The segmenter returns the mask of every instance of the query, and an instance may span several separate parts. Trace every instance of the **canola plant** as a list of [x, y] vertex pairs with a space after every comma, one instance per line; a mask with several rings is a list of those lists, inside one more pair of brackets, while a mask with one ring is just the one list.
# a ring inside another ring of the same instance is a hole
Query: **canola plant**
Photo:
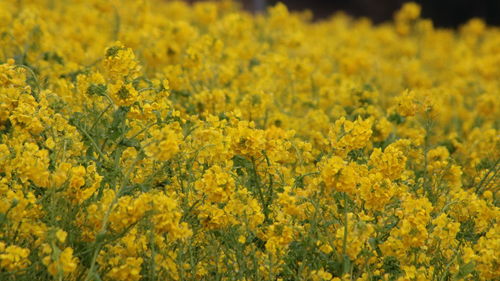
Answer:
[[380, 25], [338, 14], [326, 20], [312, 22], [310, 12], [292, 13], [281, 3], [261, 14], [251, 15], [232, 1], [188, 3], [156, 0], [63, 0], [6, 0], [0, 2], [0, 280], [12, 280], [490, 280], [500, 279], [500, 197], [500, 30], [474, 18], [456, 30], [435, 28], [431, 21], [421, 18], [419, 5], [406, 3], [389, 22]]

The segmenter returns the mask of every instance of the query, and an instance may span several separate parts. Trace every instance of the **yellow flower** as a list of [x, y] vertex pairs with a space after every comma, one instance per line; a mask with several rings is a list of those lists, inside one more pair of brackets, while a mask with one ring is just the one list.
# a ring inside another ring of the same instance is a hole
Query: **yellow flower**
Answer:
[[381, 173], [381, 174], [390, 179], [393, 180], [397, 179], [401, 177], [402, 173], [405, 169], [407, 159], [401, 151], [393, 145], [389, 145], [389, 146], [385, 148], [383, 153], [379, 148], [374, 149], [370, 157], [369, 165], [372, 165], [374, 170]]
[[54, 150], [55, 144], [55, 143], [52, 137], [49, 137], [45, 142], [46, 147], [52, 150], [53, 148]]
[[138, 258], [128, 257], [123, 264], [112, 268], [106, 275], [110, 280], [115, 280], [126, 281], [130, 280], [134, 281], [136, 280], [140, 280], [141, 276], [140, 271], [141, 273], [141, 266], [143, 262], [143, 258]]
[[132, 84], [120, 81], [114, 84], [111, 84], [110, 89], [109, 88], [110, 95], [115, 104], [121, 106], [130, 106], [136, 102], [137, 100], [138, 102], [139, 95], [138, 91], [134, 88]]
[[405, 117], [412, 116], [413, 116], [417, 113], [418, 107], [416, 100], [415, 93], [414, 91], [406, 90], [400, 95], [400, 96], [395, 99], [398, 114]]
[[30, 250], [19, 247], [15, 245], [6, 246], [4, 242], [0, 242], [0, 267], [10, 272], [12, 272], [26, 268], [31, 263], [28, 258]]
[[396, 20], [412, 20], [417, 19], [420, 15], [421, 8], [417, 3], [413, 2], [409, 2], [404, 4], [402, 8], [396, 13]]
[[[67, 246], [63, 251], [57, 250], [55, 260], [50, 255], [46, 256], [42, 259], [43, 263], [47, 268], [48, 272], [53, 276], [57, 276], [60, 274], [64, 276], [68, 275], [76, 270], [78, 263], [78, 259], [73, 256], [73, 249]], [[52, 254], [52, 250], [47, 244], [48, 250], [45, 250], [46, 254]]]
[[322, 166], [321, 176], [326, 186], [328, 191], [334, 190], [343, 192], [352, 193], [354, 192], [356, 187], [360, 180], [359, 175], [357, 171], [358, 168], [356, 164], [352, 162], [348, 163], [341, 158], [337, 156], [333, 156], [333, 157], [325, 161]]
[[136, 60], [135, 56], [132, 50], [123, 46], [122, 42], [115, 42], [112, 46], [106, 49], [104, 63], [103, 63], [106, 73], [111, 81], [121, 81], [124, 79], [129, 80], [135, 79], [139, 74], [141, 68]]
[[333, 275], [323, 269], [319, 269], [321, 270], [315, 270], [311, 271], [311, 275], [310, 276], [311, 280], [316, 281], [323, 281], [328, 280], [328, 281], [332, 280]]
[[246, 237], [244, 235], [240, 235], [238, 239], [238, 242], [242, 244], [244, 244], [246, 241]]
[[145, 146], [146, 155], [158, 161], [165, 161], [169, 160], [176, 155], [180, 148], [182, 141], [182, 136], [175, 127], [176, 126], [166, 126], [160, 129], [153, 129], [151, 132], [151, 139], [148, 139], [149, 143], [143, 142]]
[[64, 243], [66, 239], [67, 235], [67, 232], [61, 229], [59, 229], [58, 231], [57, 229], [56, 236], [57, 238], [60, 243]]
[[326, 244], [322, 244], [319, 249], [324, 253], [327, 254], [331, 253], [333, 250], [333, 249], [330, 245]]
[[363, 120], [360, 118], [353, 122], [346, 119], [343, 117], [336, 121], [332, 129], [330, 130], [329, 135], [331, 146], [335, 152], [339, 155], [344, 157], [349, 152], [352, 150], [359, 149], [363, 148], [368, 145], [372, 132], [371, 128], [372, 126], [372, 119]]

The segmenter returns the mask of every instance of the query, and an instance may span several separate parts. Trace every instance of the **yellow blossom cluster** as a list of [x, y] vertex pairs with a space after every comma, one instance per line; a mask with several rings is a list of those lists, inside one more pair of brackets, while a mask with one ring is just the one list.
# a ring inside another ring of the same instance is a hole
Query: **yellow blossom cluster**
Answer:
[[474, 18], [456, 30], [435, 28], [431, 21], [420, 17], [420, 5], [405, 3], [390, 22], [377, 24], [339, 14], [314, 22], [309, 12], [291, 12], [280, 3], [259, 14], [250, 14], [233, 1], [204, 1], [191, 4], [181, 1], [147, 0], [90, 0], [86, 1], [0, 0], [0, 280], [366, 280], [500, 280], [500, 99], [500, 30]]

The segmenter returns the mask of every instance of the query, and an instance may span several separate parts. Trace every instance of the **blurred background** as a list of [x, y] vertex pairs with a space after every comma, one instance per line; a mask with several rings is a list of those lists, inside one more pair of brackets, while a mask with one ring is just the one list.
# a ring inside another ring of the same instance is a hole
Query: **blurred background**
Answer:
[[[395, 11], [399, 9], [406, 0], [279, 0], [240, 0], [246, 8], [251, 11], [262, 11], [268, 5], [273, 5], [279, 2], [283, 2], [288, 6], [290, 10], [310, 10], [314, 13], [315, 19], [319, 19], [327, 17], [337, 11], [344, 11], [353, 16], [358, 17], [366, 17], [371, 18], [373, 22], [378, 23], [391, 20]], [[456, 27], [466, 22], [473, 17], [481, 18], [491, 25], [500, 25], [500, 0], [413, 0], [422, 6], [422, 16], [433, 20], [435, 26], [446, 27]]]

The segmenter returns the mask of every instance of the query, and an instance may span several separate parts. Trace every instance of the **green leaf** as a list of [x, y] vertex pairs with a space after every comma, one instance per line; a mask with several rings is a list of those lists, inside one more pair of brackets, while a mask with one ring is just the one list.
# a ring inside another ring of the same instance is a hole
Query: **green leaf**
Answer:
[[120, 137], [125, 134], [128, 129], [126, 125], [125, 124], [126, 116], [129, 110], [129, 108], [124, 106], [120, 106], [113, 114], [113, 120], [111, 125], [108, 131], [107, 137], [112, 140], [116, 140]]

